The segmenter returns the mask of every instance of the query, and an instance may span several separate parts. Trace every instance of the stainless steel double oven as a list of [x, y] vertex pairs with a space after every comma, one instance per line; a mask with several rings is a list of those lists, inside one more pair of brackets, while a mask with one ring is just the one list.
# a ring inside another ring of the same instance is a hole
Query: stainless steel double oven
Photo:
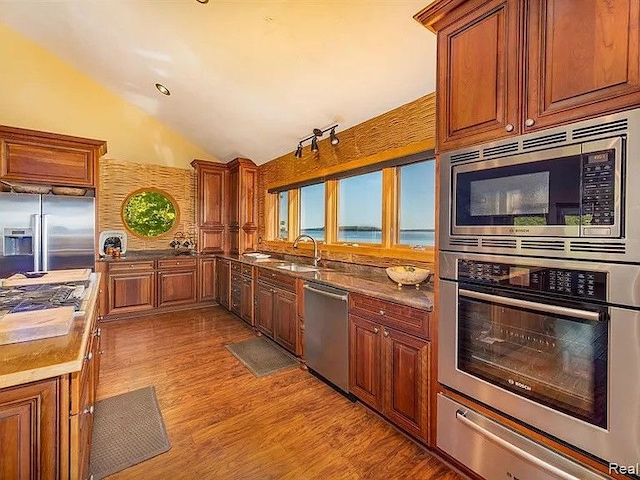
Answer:
[[[640, 177], [640, 111], [636, 110], [530, 135], [515, 140], [483, 146], [473, 151], [455, 152], [441, 155], [441, 200], [438, 379], [444, 386], [535, 431], [579, 450], [613, 467], [635, 473], [640, 457], [640, 206], [639, 191], [631, 182]], [[600, 478], [598, 474], [444, 395], [438, 396], [438, 446], [486, 478], [509, 478], [564, 479]], [[489, 161], [476, 155], [475, 151], [502, 152]], [[523, 144], [537, 146], [523, 155]]]

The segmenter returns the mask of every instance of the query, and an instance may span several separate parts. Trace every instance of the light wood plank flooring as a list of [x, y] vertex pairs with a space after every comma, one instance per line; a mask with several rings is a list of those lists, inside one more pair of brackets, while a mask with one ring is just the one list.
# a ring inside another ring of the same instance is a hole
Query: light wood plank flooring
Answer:
[[241, 320], [218, 307], [103, 323], [103, 352], [97, 400], [154, 384], [172, 447], [170, 451], [110, 477], [114, 479], [164, 478], [185, 479], [403, 479], [457, 480], [461, 477], [360, 404], [351, 402], [307, 372], [296, 368], [257, 379], [224, 348], [229, 343], [252, 337], [254, 333]]

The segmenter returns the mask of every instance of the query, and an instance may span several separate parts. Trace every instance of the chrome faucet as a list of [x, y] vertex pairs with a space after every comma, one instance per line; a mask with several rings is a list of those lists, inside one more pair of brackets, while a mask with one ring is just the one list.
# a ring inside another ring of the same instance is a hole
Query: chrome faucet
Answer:
[[313, 243], [314, 251], [313, 256], [314, 254], [313, 262], [316, 267], [318, 266], [318, 263], [321, 258], [321, 257], [318, 252], [318, 246], [317, 242], [314, 238], [309, 235], [305, 234], [301, 234], [295, 239], [293, 244], [293, 248], [297, 248], [298, 246], [299, 240], [303, 238], [307, 238], [310, 239]]

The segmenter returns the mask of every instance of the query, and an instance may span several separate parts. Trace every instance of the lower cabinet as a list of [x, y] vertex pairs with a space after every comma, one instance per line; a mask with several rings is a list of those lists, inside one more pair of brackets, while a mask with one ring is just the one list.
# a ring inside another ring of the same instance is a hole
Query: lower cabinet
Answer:
[[429, 438], [429, 394], [430, 344], [428, 340], [404, 333], [395, 328], [391, 328], [377, 319], [367, 318], [351, 313], [349, 317], [350, 339], [350, 391], [363, 402], [379, 412], [392, 422], [415, 437], [428, 444]]
[[257, 329], [274, 340], [284, 348], [298, 356], [302, 355], [302, 349], [300, 339], [300, 329], [298, 319], [298, 300], [295, 291], [296, 279], [287, 275], [260, 269], [258, 269], [255, 297], [255, 323]]
[[195, 268], [191, 270], [177, 271], [167, 270], [158, 272], [158, 307], [163, 307], [189, 303], [195, 303], [197, 299], [197, 281]]
[[217, 290], [216, 299], [220, 305], [228, 309], [230, 308], [230, 261], [226, 259], [218, 259], [217, 264], [216, 262], [217, 278], [216, 284]]
[[122, 274], [109, 274], [109, 314], [114, 314], [138, 312], [155, 308], [155, 272], [141, 272]]
[[60, 476], [58, 470], [58, 408], [59, 380], [55, 378], [0, 390], [0, 479], [15, 479], [56, 478]]
[[253, 281], [251, 276], [243, 276], [241, 278], [241, 283], [240, 288], [241, 292], [240, 299], [240, 317], [250, 325], [254, 325], [254, 306]]
[[202, 302], [205, 301], [215, 301], [216, 297], [216, 290], [215, 281], [216, 277], [215, 272], [215, 257], [209, 257], [207, 258], [200, 258], [198, 265], [198, 301]]

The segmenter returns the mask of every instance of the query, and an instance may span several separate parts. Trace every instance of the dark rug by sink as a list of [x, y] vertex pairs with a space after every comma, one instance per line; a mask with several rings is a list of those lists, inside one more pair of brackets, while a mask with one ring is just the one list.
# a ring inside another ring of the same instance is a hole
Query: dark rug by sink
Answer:
[[261, 336], [230, 344], [225, 347], [257, 377], [261, 377], [269, 375], [279, 371], [299, 365], [298, 361], [274, 343], [263, 336]]
[[90, 460], [90, 471], [93, 475], [94, 480], [100, 479], [165, 452], [171, 448], [156, 397], [154, 387], [150, 386], [98, 401], [95, 407]]

